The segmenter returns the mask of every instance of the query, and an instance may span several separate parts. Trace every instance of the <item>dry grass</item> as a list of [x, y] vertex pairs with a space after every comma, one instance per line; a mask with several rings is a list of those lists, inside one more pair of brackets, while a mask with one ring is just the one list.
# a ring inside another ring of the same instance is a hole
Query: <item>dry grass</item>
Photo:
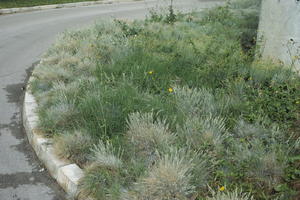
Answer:
[[150, 164], [154, 162], [158, 157], [160, 152], [164, 152], [175, 140], [175, 136], [168, 128], [168, 123], [164, 120], [155, 119], [155, 115], [152, 113], [144, 113], [146, 114], [138, 113], [134, 113], [129, 116], [128, 123], [128, 129], [127, 136], [130, 144], [131, 144], [138, 156], [140, 156], [146, 159], [146, 163]]
[[94, 142], [91, 137], [88, 136], [85, 132], [81, 131], [76, 131], [72, 133], [62, 134], [54, 138], [54, 145], [55, 153], [60, 157], [66, 159], [68, 159], [83, 166], [88, 160], [90, 152], [90, 148], [91, 148]]
[[142, 200], [156, 200], [160, 199], [169, 200], [187, 200], [190, 195], [194, 193], [194, 187], [190, 183], [192, 177], [191, 173], [192, 165], [192, 160], [187, 160], [187, 156], [179, 155], [181, 154], [177, 150], [170, 155], [166, 155], [161, 158], [156, 165], [151, 168], [147, 177], [143, 178], [138, 182], [136, 184], [134, 191], [130, 192], [124, 192], [122, 199], [125, 200], [133, 199]]

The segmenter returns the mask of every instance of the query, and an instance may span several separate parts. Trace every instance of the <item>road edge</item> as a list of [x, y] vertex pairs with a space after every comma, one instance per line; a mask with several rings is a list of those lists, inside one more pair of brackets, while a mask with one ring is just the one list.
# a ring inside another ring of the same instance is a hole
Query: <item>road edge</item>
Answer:
[[29, 7], [11, 8], [0, 9], [0, 15], [2, 15], [18, 13], [26, 12], [44, 10], [54, 9], [65, 8], [69, 8], [85, 6], [101, 4], [111, 4], [115, 3], [140, 1], [141, 0], [127, 0], [123, 1], [117, 0], [97, 0], [95, 1], [89, 1], [73, 3], [57, 4], [46, 5]]
[[33, 75], [28, 80], [27, 84], [24, 98], [22, 114], [23, 119], [23, 124], [29, 142], [36, 154], [39, 159], [44, 165], [47, 169], [50, 174], [69, 196], [74, 197], [79, 200], [94, 200], [90, 197], [81, 197], [79, 194], [79, 183], [80, 179], [84, 177], [84, 172], [77, 164], [73, 163], [68, 160], [61, 159], [56, 156], [54, 152], [53, 143], [53, 139], [44, 137], [41, 132], [38, 128], [38, 116], [36, 112], [38, 106], [35, 98], [30, 91], [30, 84], [34, 79]]

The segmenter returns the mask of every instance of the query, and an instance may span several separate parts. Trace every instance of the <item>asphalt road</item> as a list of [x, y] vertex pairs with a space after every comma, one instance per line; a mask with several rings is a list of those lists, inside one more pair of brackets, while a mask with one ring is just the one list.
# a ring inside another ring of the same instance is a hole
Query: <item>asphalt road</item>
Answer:
[[[158, 6], [167, 5], [164, 3], [158, 3], [158, 0], [146, 0], [146, 1], [105, 5], [98, 5], [75, 8], [66, 8], [0, 16], [0, 125], [0, 200], [62, 200], [67, 198], [64, 193], [43, 168], [41, 164], [37, 159], [28, 142], [24, 132], [21, 117], [22, 104], [24, 92], [22, 89], [24, 87], [34, 65], [55, 39], [55, 35], [63, 31], [68, 28], [76, 28], [88, 25], [98, 19], [117, 18], [124, 18], [133, 19], [144, 18], [149, 13], [149, 9]], [[183, 11], [206, 8], [215, 4], [219, 1], [213, 0], [177, 0], [176, 7]]]

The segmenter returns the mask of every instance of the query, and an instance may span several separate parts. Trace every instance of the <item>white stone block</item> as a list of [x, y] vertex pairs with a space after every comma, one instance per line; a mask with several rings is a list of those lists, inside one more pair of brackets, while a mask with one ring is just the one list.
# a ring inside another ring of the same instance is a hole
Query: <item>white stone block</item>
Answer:
[[34, 96], [32, 94], [27, 91], [25, 94], [24, 101], [26, 103], [35, 103], [36, 102]]
[[72, 164], [61, 167], [60, 170], [59, 168], [57, 180], [58, 182], [64, 189], [68, 193], [74, 196], [77, 196], [78, 190], [78, 185], [80, 180], [84, 175], [83, 170], [79, 168], [76, 164]]
[[58, 174], [59, 168], [67, 165], [71, 163], [70, 162], [58, 158], [55, 154], [52, 146], [48, 145], [44, 145], [40, 147], [41, 151], [37, 154], [39, 158], [43, 163], [48, 170], [52, 177], [56, 179], [58, 178]]

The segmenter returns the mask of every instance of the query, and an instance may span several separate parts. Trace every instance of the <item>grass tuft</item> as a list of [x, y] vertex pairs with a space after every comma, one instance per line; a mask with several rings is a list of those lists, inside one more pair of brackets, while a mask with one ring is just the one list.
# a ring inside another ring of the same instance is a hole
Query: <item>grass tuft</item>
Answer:
[[128, 123], [128, 129], [127, 136], [130, 144], [131, 144], [138, 156], [140, 156], [146, 159], [146, 163], [150, 164], [156, 160], [160, 153], [165, 152], [168, 147], [175, 141], [175, 136], [169, 129], [166, 120], [155, 119], [154, 113], [147, 113], [143, 114], [139, 113], [134, 113], [129, 116]]
[[112, 144], [108, 142], [105, 144], [101, 141], [100, 140], [96, 146], [95, 144], [91, 150], [92, 154], [92, 155], [90, 159], [93, 163], [93, 165], [98, 166], [110, 168], [118, 168], [122, 167], [122, 162], [120, 158], [120, 152], [118, 153], [116, 153], [116, 151], [112, 145]]
[[93, 141], [91, 137], [87, 136], [87, 134], [83, 131], [76, 131], [72, 133], [65, 133], [54, 137], [54, 146], [55, 152], [59, 157], [70, 160], [80, 165], [80, 166], [84, 166], [88, 161], [89, 156], [91, 152], [90, 148], [91, 148], [94, 142]]
[[152, 167], [147, 177], [143, 178], [137, 183], [135, 187], [135, 191], [129, 194], [124, 195], [133, 199], [146, 200], [164, 199], [168, 200], [175, 199], [181, 199], [179, 200], [187, 199], [194, 191], [194, 187], [189, 183], [192, 177], [190, 171], [192, 167], [192, 161], [182, 157], [179, 153], [175, 151], [172, 155], [166, 155], [160, 159], [156, 165]]

